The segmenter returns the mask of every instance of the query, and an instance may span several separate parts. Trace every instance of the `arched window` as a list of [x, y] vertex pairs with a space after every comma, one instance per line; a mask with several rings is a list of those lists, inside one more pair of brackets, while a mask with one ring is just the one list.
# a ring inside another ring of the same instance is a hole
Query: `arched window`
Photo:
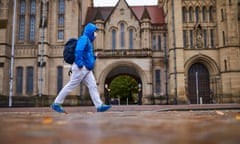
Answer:
[[114, 28], [112, 31], [112, 49], [115, 50], [116, 48], [116, 30]]
[[203, 30], [203, 34], [204, 42], [204, 48], [208, 47], [207, 46], [207, 30]]
[[156, 50], [157, 42], [156, 36], [154, 35], [152, 39], [152, 46], [153, 50]]
[[210, 22], [214, 21], [213, 14], [213, 8], [214, 7], [210, 6], [209, 11], [209, 21], [212, 21]]
[[32, 94], [33, 93], [34, 79], [34, 68], [32, 67], [27, 67], [27, 74], [26, 89], [26, 93], [28, 94]]
[[64, 38], [64, 30], [58, 30], [58, 38], [59, 40], [63, 40]]
[[207, 13], [206, 7], [203, 7], [202, 12], [202, 17], [203, 21], [206, 21], [206, 11]]
[[191, 6], [189, 9], [189, 21], [192, 22], [193, 20], [193, 8]]
[[225, 46], [225, 33], [226, 32], [222, 31], [222, 36], [223, 42], [223, 46]]
[[224, 21], [224, 11], [225, 10], [221, 9], [221, 21]]
[[125, 43], [124, 38], [124, 34], [125, 36], [124, 31], [125, 28], [123, 23], [121, 23], [120, 28], [120, 32], [121, 44], [121, 48], [124, 48], [125, 45], [124, 41]]
[[187, 22], [187, 16], [186, 18], [187, 14], [187, 11], [185, 7], [183, 7], [182, 10], [182, 20], [183, 22]]
[[190, 48], [193, 48], [193, 30], [190, 30]]
[[24, 40], [25, 34], [25, 20], [26, 8], [26, 4], [25, 0], [21, 0], [20, 3], [20, 10], [19, 25], [19, 34], [18, 39], [20, 40]]
[[225, 58], [224, 62], [224, 66], [226, 72], [227, 70], [227, 60]]
[[57, 69], [57, 93], [60, 92], [61, 88], [62, 90], [63, 84], [63, 67], [62, 66], [58, 66]]
[[64, 0], [59, 0], [59, 9], [58, 7], [59, 14], [64, 14], [65, 9], [65, 5], [64, 2], [65, 4]]
[[166, 49], [167, 42], [165, 41], [167, 41], [166, 37], [166, 33], [163, 33], [164, 39], [164, 49]]
[[133, 49], [134, 46], [133, 41], [133, 29], [130, 29], [129, 32], [129, 48], [132, 49]]
[[240, 0], [238, 0], [238, 20], [240, 20]]
[[196, 22], [199, 22], [199, 16], [200, 8], [198, 7], [196, 7], [196, 12], [195, 10], [196, 16]]
[[162, 45], [161, 36], [159, 34], [158, 39], [158, 50], [161, 50], [162, 49]]
[[187, 31], [185, 30], [183, 30], [183, 44], [184, 48], [187, 48]]
[[30, 41], [34, 41], [35, 39], [35, 31], [36, 19], [35, 21], [36, 17], [36, 1], [35, 0], [31, 0], [30, 7], [30, 24], [29, 39]]
[[58, 6], [58, 40], [63, 40], [64, 38], [64, 20], [65, 6], [65, 1], [63, 0], [59, 0], [58, 3], [59, 1]]
[[64, 16], [62, 15], [60, 15], [58, 21], [58, 25], [59, 27], [63, 27], [64, 25]]
[[211, 45], [210, 43], [212, 49], [214, 46], [214, 29], [211, 29], [210, 32], [210, 41]]
[[161, 72], [158, 68], [156, 71], [155, 69], [155, 91], [154, 89], [155, 93], [160, 94], [161, 90]]
[[22, 94], [23, 86], [23, 67], [17, 67], [16, 70], [16, 94]]

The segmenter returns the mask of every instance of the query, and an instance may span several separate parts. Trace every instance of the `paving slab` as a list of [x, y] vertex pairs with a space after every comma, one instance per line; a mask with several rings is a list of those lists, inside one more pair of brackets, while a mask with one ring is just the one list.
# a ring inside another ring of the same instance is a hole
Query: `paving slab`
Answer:
[[[114, 106], [110, 111], [103, 113], [96, 113], [94, 107], [66, 107], [70, 114], [61, 114], [54, 112], [49, 108], [0, 108], [0, 144], [14, 144], [16, 143], [21, 144], [194, 144], [239, 144], [240, 140], [240, 109], [236, 106], [228, 106], [226, 105], [221, 108], [212, 105], [201, 109], [197, 106], [193, 105], [191, 106]], [[188, 110], [184, 108], [189, 107]]]

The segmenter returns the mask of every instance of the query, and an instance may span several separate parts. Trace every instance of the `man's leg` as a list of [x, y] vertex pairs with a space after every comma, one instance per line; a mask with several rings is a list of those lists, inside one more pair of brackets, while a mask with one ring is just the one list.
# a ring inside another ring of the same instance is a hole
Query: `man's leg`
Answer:
[[84, 84], [88, 87], [91, 98], [96, 108], [101, 106], [103, 103], [101, 99], [100, 98], [100, 97], [97, 87], [95, 78], [92, 72], [93, 71], [89, 71], [89, 72], [83, 80]]
[[65, 101], [64, 100], [68, 94], [70, 92], [78, 85], [79, 85], [82, 80], [88, 72], [84, 69], [83, 68], [79, 69], [75, 63], [72, 68], [72, 74], [69, 82], [65, 85], [56, 98], [54, 102], [54, 103], [61, 104]]
[[103, 112], [108, 110], [112, 107], [111, 105], [107, 105], [103, 104], [102, 99], [101, 101], [100, 97], [97, 87], [95, 78], [92, 72], [93, 71], [89, 71], [89, 72], [83, 80], [84, 80], [84, 82], [87, 86], [88, 87], [91, 98], [97, 110], [97, 112]]

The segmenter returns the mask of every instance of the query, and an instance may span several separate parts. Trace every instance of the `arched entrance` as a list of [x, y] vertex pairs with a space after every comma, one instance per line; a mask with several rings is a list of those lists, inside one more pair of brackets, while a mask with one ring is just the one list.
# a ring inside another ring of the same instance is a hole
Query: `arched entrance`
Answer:
[[205, 104], [210, 103], [210, 89], [209, 72], [208, 70], [203, 64], [199, 63], [195, 63], [189, 68], [188, 75], [188, 98], [191, 104], [200, 104], [201, 102]]
[[132, 67], [126, 66], [119, 66], [117, 67], [112, 69], [108, 74], [105, 80], [104, 85], [104, 89], [105, 103], [107, 104], [111, 103], [110, 96], [109, 97], [110, 90], [109, 88], [112, 81], [117, 77], [121, 75], [127, 75], [131, 77], [137, 82], [138, 88], [138, 96], [137, 96], [138, 98], [137, 103], [141, 105], [142, 103], [142, 82], [140, 77], [136, 70]]

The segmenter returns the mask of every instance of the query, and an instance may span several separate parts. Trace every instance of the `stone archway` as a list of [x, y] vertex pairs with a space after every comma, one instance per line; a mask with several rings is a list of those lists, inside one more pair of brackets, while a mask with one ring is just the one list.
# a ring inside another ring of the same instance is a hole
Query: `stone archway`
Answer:
[[133, 67], [120, 65], [121, 66], [118, 66], [112, 69], [108, 74], [105, 80], [104, 85], [104, 89], [105, 103], [108, 104], [110, 103], [110, 101], [108, 87], [113, 79], [118, 76], [121, 75], [128, 75], [132, 77], [134, 79], [135, 79], [138, 84], [139, 89], [138, 92], [138, 102], [137, 102], [140, 106], [142, 103], [142, 81], [140, 76], [137, 72]]
[[[220, 71], [215, 60], [208, 56], [203, 54], [197, 54], [199, 55], [195, 55], [188, 59], [185, 63], [185, 67], [186, 87], [186, 95], [190, 103], [197, 103], [196, 80], [196, 72], [198, 72], [198, 79], [205, 81], [205, 86], [201, 86], [201, 89], [202, 87], [205, 94], [202, 95], [206, 95], [207, 97], [203, 99], [203, 103], [212, 103], [213, 98], [211, 97], [210, 96], [210, 91], [214, 90], [213, 91], [213, 93], [216, 93], [214, 87], [215, 87], [215, 83], [214, 82], [217, 77], [219, 77], [219, 73]], [[203, 74], [201, 78], [199, 76], [200, 73]], [[200, 100], [199, 98], [199, 102], [200, 104]], [[200, 99], [200, 94], [199, 97]], [[201, 92], [202, 93], [202, 89]]]
[[210, 87], [209, 72], [208, 70], [203, 64], [199, 63], [194, 63], [190, 68], [188, 72], [188, 98], [191, 104], [209, 103], [210, 103]]

